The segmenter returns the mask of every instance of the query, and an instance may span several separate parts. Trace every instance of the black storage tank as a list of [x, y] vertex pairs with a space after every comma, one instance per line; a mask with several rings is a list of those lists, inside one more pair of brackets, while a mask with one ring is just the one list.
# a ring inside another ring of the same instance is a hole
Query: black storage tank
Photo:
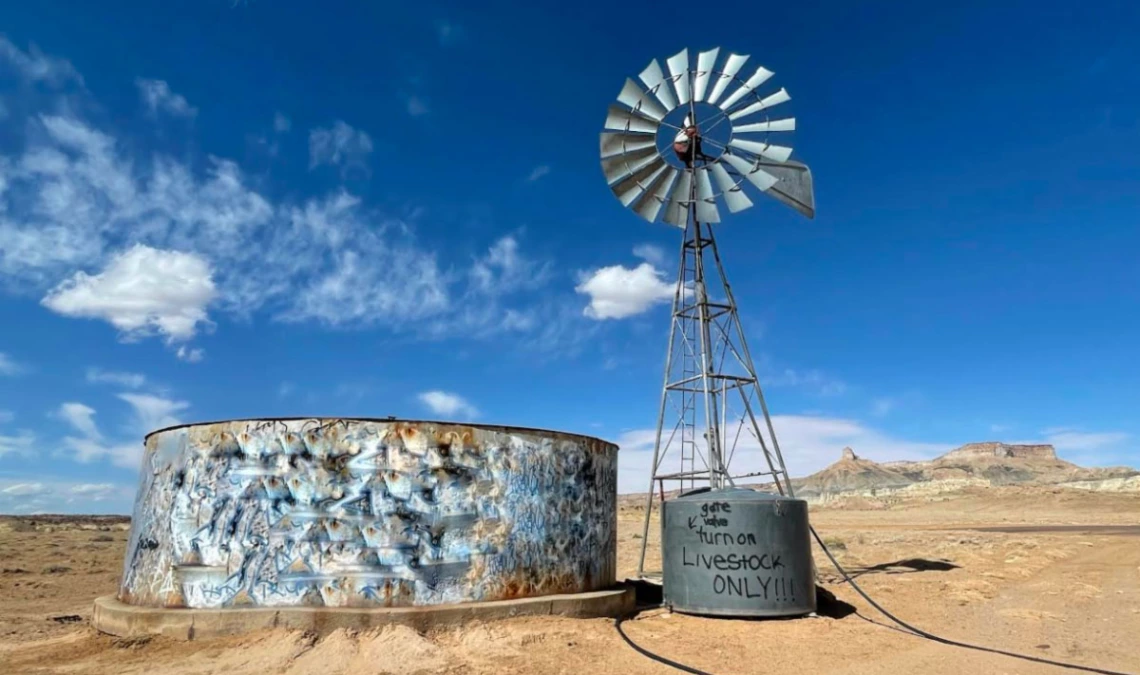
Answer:
[[743, 488], [709, 489], [705, 488], [662, 502], [663, 591], [666, 606], [683, 613], [710, 615], [769, 617], [805, 615], [816, 611], [815, 572], [811, 550], [807, 503], [803, 500]]

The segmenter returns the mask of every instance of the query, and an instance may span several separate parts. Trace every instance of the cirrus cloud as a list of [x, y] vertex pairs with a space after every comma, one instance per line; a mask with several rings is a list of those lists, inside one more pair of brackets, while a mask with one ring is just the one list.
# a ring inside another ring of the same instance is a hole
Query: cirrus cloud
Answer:
[[[397, 215], [371, 207], [341, 187], [303, 199], [270, 196], [268, 184], [254, 182], [236, 162], [220, 157], [137, 152], [140, 138], [119, 138], [75, 113], [98, 106], [65, 106], [56, 101], [41, 111], [22, 111], [3, 123], [21, 126], [20, 142], [0, 164], [0, 293], [39, 297], [44, 306], [64, 316], [106, 320], [128, 341], [155, 336], [177, 345], [176, 354], [184, 360], [200, 359], [202, 352], [184, 345], [221, 315], [246, 320], [260, 312], [279, 322], [318, 322], [332, 328], [360, 328], [383, 324], [390, 333], [429, 338], [515, 336], [521, 345], [546, 351], [580, 343], [586, 323], [575, 318], [573, 292], [549, 293], [547, 265], [529, 258], [515, 235], [496, 239], [487, 254], [466, 265], [440, 262], [461, 257], [425, 246], [415, 234], [423, 211]], [[310, 135], [311, 162], [343, 167], [364, 161], [373, 146], [370, 136], [339, 121]], [[35, 57], [13, 48], [0, 50], [0, 64], [42, 73], [45, 66], [28, 66]], [[281, 132], [289, 125], [282, 116], [273, 127]]]
[[172, 91], [167, 82], [160, 80], [137, 78], [136, 85], [139, 90], [141, 98], [152, 115], [157, 115], [160, 111], [175, 117], [191, 118], [197, 115], [197, 109], [190, 105], [184, 97]]

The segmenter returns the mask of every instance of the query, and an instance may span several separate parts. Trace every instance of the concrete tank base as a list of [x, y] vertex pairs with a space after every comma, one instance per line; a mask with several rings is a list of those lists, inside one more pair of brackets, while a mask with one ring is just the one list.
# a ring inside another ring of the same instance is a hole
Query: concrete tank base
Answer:
[[632, 612], [635, 607], [635, 590], [631, 587], [623, 586], [608, 590], [507, 600], [434, 606], [383, 608], [282, 607], [278, 608], [259, 607], [214, 609], [170, 609], [128, 605], [111, 596], [98, 598], [94, 603], [93, 624], [98, 631], [120, 637], [159, 635], [184, 640], [216, 638], [267, 629], [280, 628], [308, 631], [323, 635], [339, 629], [366, 630], [391, 625], [404, 625], [420, 630], [455, 626], [475, 621], [489, 621], [516, 617], [552, 615], [579, 618], [618, 617]]

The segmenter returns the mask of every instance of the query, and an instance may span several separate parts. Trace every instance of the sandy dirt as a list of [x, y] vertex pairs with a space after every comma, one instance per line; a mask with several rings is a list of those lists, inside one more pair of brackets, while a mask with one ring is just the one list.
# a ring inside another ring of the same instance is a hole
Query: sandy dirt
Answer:
[[[866, 590], [906, 620], [947, 637], [1113, 670], [1140, 673], [1140, 494], [1108, 494], [1022, 487], [974, 490], [912, 502], [859, 500], [812, 510], [813, 523]], [[181, 675], [221, 673], [354, 674], [391, 673], [676, 673], [628, 648], [609, 620], [519, 619], [422, 634], [404, 627], [365, 633], [337, 632], [322, 638], [279, 630], [213, 641], [124, 640], [98, 634], [89, 627], [93, 598], [115, 593], [127, 534], [126, 520], [39, 518], [0, 519], [0, 674], [63, 673]], [[719, 620], [648, 610], [624, 624], [630, 637], [645, 648], [663, 656], [714, 673], [1061, 673], [1059, 668], [940, 645], [892, 629], [839, 579], [817, 550], [821, 586], [840, 599], [821, 618], [769, 621]], [[619, 571], [628, 576], [636, 570], [643, 513], [633, 500], [621, 500]], [[659, 565], [655, 550], [646, 567]], [[649, 540], [655, 545], [655, 522]]]

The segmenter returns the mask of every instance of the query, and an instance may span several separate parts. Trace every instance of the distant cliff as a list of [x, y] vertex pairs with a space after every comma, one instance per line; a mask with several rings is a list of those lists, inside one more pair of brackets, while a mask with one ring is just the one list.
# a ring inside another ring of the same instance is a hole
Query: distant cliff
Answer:
[[941, 458], [947, 460], [973, 458], [1006, 458], [1058, 460], [1055, 449], [1052, 445], [1014, 445], [997, 442], [983, 442], [964, 445], [948, 453]]
[[818, 494], [856, 490], [867, 490], [904, 487], [912, 483], [911, 479], [899, 472], [887, 468], [874, 462], [859, 458], [850, 447], [843, 450], [840, 460], [823, 470], [805, 478], [793, 481], [797, 496], [801, 494]]
[[879, 495], [898, 491], [909, 493], [949, 491], [971, 485], [1045, 484], [1064, 485], [1086, 489], [1127, 489], [1140, 484], [1140, 471], [1125, 467], [1103, 468], [1084, 468], [1058, 458], [1053, 445], [1021, 445], [996, 442], [984, 442], [964, 445], [932, 460], [879, 463], [857, 456], [851, 448], [844, 448], [838, 461], [815, 474], [793, 481], [797, 496], [811, 500], [823, 500], [846, 495]]

